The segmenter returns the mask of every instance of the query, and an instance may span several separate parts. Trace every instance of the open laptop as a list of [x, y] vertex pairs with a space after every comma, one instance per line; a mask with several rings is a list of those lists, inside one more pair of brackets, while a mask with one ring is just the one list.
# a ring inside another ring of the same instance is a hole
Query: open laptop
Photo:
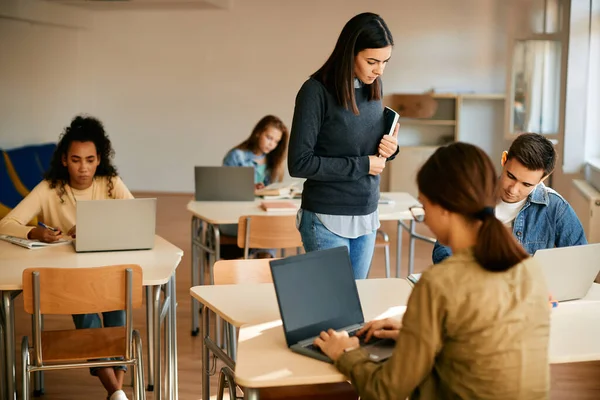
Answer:
[[140, 250], [153, 248], [155, 239], [156, 215], [156, 198], [145, 198], [141, 199], [101, 200], [78, 201], [76, 211], [76, 238], [73, 242], [76, 252], [111, 251], [124, 250]]
[[212, 166], [208, 167], [202, 166], [195, 166], [195, 201], [254, 201], [254, 167], [244, 167]]
[[[338, 331], [347, 331], [351, 337], [364, 325], [364, 318], [347, 248], [339, 247], [331, 249], [323, 250], [271, 261], [270, 266], [287, 344], [292, 351], [327, 362], [333, 361], [312, 344], [314, 340], [323, 330], [334, 329]], [[362, 347], [368, 351], [372, 360], [381, 361], [390, 357], [395, 346], [395, 340], [372, 338], [367, 344], [361, 343]]]
[[533, 257], [538, 261], [543, 271], [550, 293], [556, 300], [561, 301], [573, 300], [582, 298], [586, 296], [600, 270], [600, 243], [593, 244], [537, 250]]

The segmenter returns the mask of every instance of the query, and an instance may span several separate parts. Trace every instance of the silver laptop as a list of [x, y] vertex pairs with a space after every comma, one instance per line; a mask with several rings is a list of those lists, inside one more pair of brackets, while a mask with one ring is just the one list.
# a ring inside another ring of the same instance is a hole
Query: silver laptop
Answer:
[[144, 198], [142, 199], [105, 200], [78, 201], [76, 212], [76, 238], [74, 242], [76, 252], [131, 250], [151, 249], [154, 245], [156, 222], [156, 198]]
[[586, 296], [600, 270], [600, 243], [584, 245], [539, 250], [533, 255], [542, 268], [551, 295], [558, 301], [563, 301], [580, 299]]
[[208, 167], [200, 166], [195, 166], [195, 201], [254, 201], [254, 167], [246, 167], [212, 166]]
[[[287, 344], [292, 351], [327, 362], [333, 361], [312, 344], [320, 332], [331, 328], [340, 331], [347, 331], [351, 337], [364, 325], [364, 318], [347, 248], [339, 247], [331, 249], [323, 250], [271, 261], [270, 266]], [[394, 340], [373, 338], [367, 343], [361, 342], [361, 346], [368, 351], [373, 361], [382, 361], [391, 357], [395, 344]]]

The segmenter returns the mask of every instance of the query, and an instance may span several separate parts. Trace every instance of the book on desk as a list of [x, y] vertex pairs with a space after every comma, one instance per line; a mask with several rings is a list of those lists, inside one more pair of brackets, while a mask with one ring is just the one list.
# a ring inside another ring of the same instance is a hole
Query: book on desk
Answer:
[[290, 201], [262, 201], [260, 206], [264, 210], [268, 212], [292, 212], [298, 210], [298, 205]]
[[255, 190], [255, 195], [260, 196], [265, 198], [293, 198], [301, 195], [302, 191], [302, 185], [303, 181], [297, 181], [285, 182], [276, 182], [266, 186], [265, 188]]
[[65, 239], [61, 239], [57, 241], [50, 243], [43, 242], [35, 240], [26, 239], [8, 235], [0, 235], [0, 239], [19, 246], [30, 249], [35, 249], [42, 248], [50, 246], [63, 245], [71, 243], [71, 240]]

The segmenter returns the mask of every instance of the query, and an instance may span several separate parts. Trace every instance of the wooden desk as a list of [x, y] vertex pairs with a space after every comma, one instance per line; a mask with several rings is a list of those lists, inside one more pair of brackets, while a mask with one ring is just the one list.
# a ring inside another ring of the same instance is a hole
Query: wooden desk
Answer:
[[[204, 285], [205, 258], [203, 253], [208, 253], [212, 260], [209, 264], [210, 283], [213, 284], [212, 264], [220, 258], [220, 234], [219, 225], [228, 224], [237, 224], [240, 216], [247, 215], [295, 215], [297, 211], [269, 213], [260, 208], [261, 199], [249, 202], [226, 202], [192, 201], [187, 205], [187, 209], [192, 215], [191, 233], [192, 249], [192, 286]], [[432, 239], [420, 235], [415, 232], [415, 223], [409, 210], [410, 207], [418, 203], [416, 199], [407, 193], [396, 192], [388, 193], [383, 192], [381, 196], [394, 200], [393, 204], [380, 204], [378, 208], [380, 221], [397, 221], [396, 272], [396, 277], [400, 278], [400, 267], [402, 244], [402, 229], [406, 229], [409, 234], [409, 274], [413, 272], [414, 266], [414, 243], [416, 239], [424, 240], [434, 243]], [[192, 299], [192, 335], [198, 335], [198, 303]], [[208, 237], [214, 237], [214, 243], [208, 243]], [[300, 207], [300, 200], [290, 200]], [[404, 224], [406, 220], [410, 221], [409, 225]]]
[[[333, 366], [292, 352], [286, 346], [275, 295], [272, 284], [251, 285], [203, 286], [190, 289], [192, 296], [231, 324], [241, 328], [239, 332], [238, 355], [235, 365], [236, 382], [245, 388], [246, 399], [258, 399], [258, 389], [267, 387], [340, 382], [347, 379]], [[600, 284], [593, 284], [586, 297], [580, 300], [560, 303], [558, 307], [552, 310], [549, 357], [551, 363], [562, 363], [600, 360]], [[406, 281], [395, 279], [373, 279], [357, 281], [366, 320], [403, 315], [411, 287]], [[203, 351], [203, 363], [209, 363], [209, 348], [216, 347], [205, 334]], [[210, 398], [208, 378], [203, 372], [203, 398]], [[232, 364], [234, 360], [224, 360]]]
[[[3, 385], [5, 398], [16, 400], [15, 371], [14, 309], [13, 305], [14, 299], [22, 290], [22, 273], [24, 269], [32, 267], [48, 267], [81, 268], [120, 264], [139, 264], [143, 271], [143, 284], [146, 288], [147, 302], [148, 359], [154, 362], [148, 362], [148, 379], [150, 389], [154, 386], [156, 400], [164, 397], [161, 376], [161, 349], [160, 345], [161, 313], [166, 314], [165, 337], [168, 344], [166, 351], [166, 390], [169, 399], [177, 399], [177, 383], [176, 299], [175, 272], [183, 254], [182, 250], [156, 235], [154, 248], [150, 250], [108, 252], [76, 253], [71, 245], [52, 246], [33, 250], [23, 248], [0, 240], [0, 291], [2, 295], [2, 327], [4, 331]], [[164, 298], [161, 302], [161, 289], [164, 285], [165, 291]]]
[[560, 303], [552, 312], [550, 342], [550, 363], [568, 363], [600, 360], [600, 284], [594, 283], [587, 294], [583, 299]]
[[[209, 365], [209, 349], [228, 365], [235, 366], [236, 376], [241, 378], [238, 383], [252, 387], [282, 386], [272, 382], [286, 376], [286, 382], [294, 381], [304, 383], [318, 375], [316, 383], [320, 379], [327, 382], [343, 381], [343, 377], [332, 365], [293, 353], [287, 347], [281, 326], [280, 316], [274, 289], [272, 284], [198, 286], [190, 289], [190, 294], [203, 305], [203, 365]], [[412, 288], [405, 279], [389, 278], [391, 279], [377, 279], [357, 280], [357, 286], [365, 320], [369, 320], [396, 316], [401, 317]], [[240, 331], [237, 364], [220, 350], [208, 335], [208, 310], [212, 311], [235, 327], [245, 326]], [[279, 351], [283, 349], [285, 353], [278, 354], [286, 361], [285, 371], [271, 369], [269, 363], [272, 351]], [[210, 389], [208, 371], [203, 367], [202, 382], [202, 399], [210, 399]], [[273, 339], [277, 344], [277, 348], [263, 351], [265, 339], [269, 344]], [[258, 380], [258, 385], [252, 386]]]

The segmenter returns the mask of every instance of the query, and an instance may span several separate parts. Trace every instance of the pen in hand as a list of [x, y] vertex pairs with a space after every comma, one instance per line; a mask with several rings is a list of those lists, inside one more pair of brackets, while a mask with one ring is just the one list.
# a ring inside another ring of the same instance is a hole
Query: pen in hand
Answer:
[[38, 224], [39, 226], [49, 230], [53, 232], [60, 232], [60, 230], [49, 226], [41, 222], [38, 222]]

